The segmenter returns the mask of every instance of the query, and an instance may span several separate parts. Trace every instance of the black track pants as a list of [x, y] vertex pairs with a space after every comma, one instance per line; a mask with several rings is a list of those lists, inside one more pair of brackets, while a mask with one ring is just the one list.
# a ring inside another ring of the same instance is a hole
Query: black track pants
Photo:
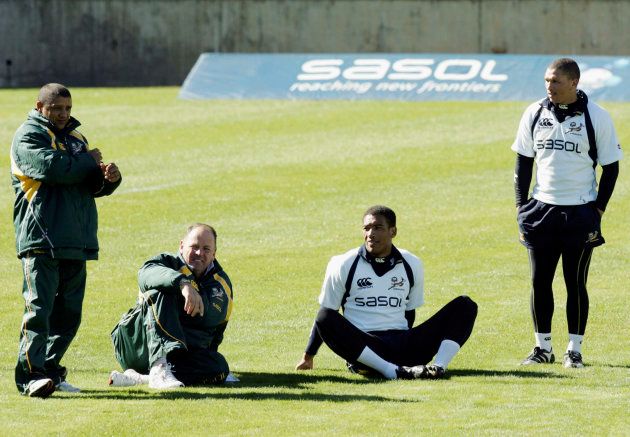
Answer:
[[367, 346], [382, 358], [395, 364], [410, 366], [428, 363], [437, 352], [442, 341], [447, 339], [455, 342], [462, 346], [470, 336], [477, 313], [477, 304], [466, 296], [459, 296], [446, 305], [430, 318], [421, 324], [409, 330], [374, 331], [367, 333], [360, 330], [343, 317], [338, 311], [322, 307], [318, 313], [315, 323], [317, 329], [324, 342], [338, 355], [350, 363], [355, 363], [362, 351]]
[[586, 286], [592, 251], [592, 247], [583, 247], [581, 248], [569, 248], [559, 249], [555, 248], [533, 249], [528, 249], [530, 262], [532, 283], [531, 300], [531, 310], [535, 332], [544, 333], [551, 333], [552, 318], [554, 310], [554, 302], [552, 284], [558, 262], [561, 257], [567, 293], [566, 314], [567, 312], [568, 333], [584, 335], [588, 317], [589, 307], [589, 300]]

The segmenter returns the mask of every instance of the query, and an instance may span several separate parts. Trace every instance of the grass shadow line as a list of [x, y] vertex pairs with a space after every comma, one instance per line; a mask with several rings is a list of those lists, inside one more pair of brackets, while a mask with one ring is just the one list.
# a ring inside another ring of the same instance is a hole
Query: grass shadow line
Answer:
[[266, 372], [245, 372], [234, 372], [239, 377], [240, 382], [234, 385], [238, 387], [276, 387], [299, 388], [309, 384], [315, 384], [323, 382], [332, 383], [357, 384], [360, 385], [377, 383], [378, 384], [387, 382], [387, 379], [361, 377], [349, 372], [342, 372], [346, 375], [323, 375], [309, 371], [300, 371], [276, 373]]
[[[630, 369], [630, 364], [597, 364], [597, 366], [602, 367], [615, 368], [626, 369]], [[586, 367], [590, 367], [590, 365], [586, 364]]]
[[553, 373], [546, 373], [537, 371], [516, 369], [510, 370], [475, 369], [458, 369], [450, 370], [449, 368], [447, 375], [461, 377], [475, 377], [479, 376], [492, 377], [507, 377], [530, 378], [544, 379], [549, 378], [560, 379], [565, 378], [569, 378], [572, 376]]
[[248, 400], [263, 401], [268, 400], [301, 401], [332, 402], [344, 403], [360, 401], [365, 402], [379, 402], [418, 403], [417, 399], [396, 398], [377, 395], [366, 395], [323, 393], [311, 393], [303, 391], [294, 393], [280, 392], [267, 393], [254, 391], [236, 392], [221, 391], [211, 392], [187, 391], [183, 389], [164, 391], [159, 391], [136, 389], [131, 390], [109, 389], [102, 390], [84, 390], [78, 395], [59, 397], [55, 399], [75, 399], [79, 398], [130, 401], [144, 400], [152, 402], [159, 399], [170, 400], [189, 400], [193, 401], [210, 399], [215, 400]]

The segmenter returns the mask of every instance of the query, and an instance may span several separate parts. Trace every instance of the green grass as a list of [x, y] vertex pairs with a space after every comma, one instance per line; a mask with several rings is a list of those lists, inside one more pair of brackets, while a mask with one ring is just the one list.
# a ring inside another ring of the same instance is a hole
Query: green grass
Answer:
[[[15, 257], [8, 153], [12, 135], [34, 103], [36, 90], [0, 90], [0, 180], [6, 181], [0, 190], [0, 406], [2, 435], [303, 435], [534, 434], [629, 435], [630, 425], [628, 280], [630, 192], [628, 159], [621, 162], [621, 175], [604, 220], [604, 234], [609, 242], [594, 255], [589, 276], [591, 312], [584, 348], [586, 369], [569, 371], [558, 364], [525, 370], [518, 365], [534, 344], [528, 306], [528, 265], [525, 251], [517, 241], [512, 181], [514, 154], [509, 148], [526, 102], [461, 103], [230, 101], [179, 101], [176, 88], [73, 89], [74, 115], [83, 122], [82, 131], [107, 159], [117, 161], [125, 180], [114, 196], [99, 200], [101, 259], [90, 264], [82, 328], [63, 361], [70, 371], [69, 381], [85, 389], [80, 395], [57, 394], [46, 400], [23, 398], [14, 390], [13, 375], [22, 308], [20, 264]], [[451, 365], [449, 380], [377, 382], [347, 373], [343, 362], [324, 346], [316, 359], [316, 371], [296, 374], [292, 368], [301, 356], [318, 305], [316, 301], [329, 257], [361, 244], [361, 213], [369, 206], [380, 202], [391, 206], [399, 215], [397, 244], [422, 257], [426, 272], [426, 303], [416, 317], [421, 322], [458, 294], [469, 294], [480, 304], [474, 334]], [[219, 231], [218, 257], [234, 282], [236, 304], [222, 349], [241, 384], [219, 388], [189, 388], [167, 393], [141, 389], [109, 389], [106, 384], [109, 371], [117, 367], [109, 337], [110, 330], [136, 298], [136, 271], [145, 259], [161, 251], [176, 249], [184, 227], [195, 220], [212, 223]], [[556, 281], [555, 350], [561, 354], [567, 342], [563, 283]], [[614, 117], [622, 145], [630, 145], [630, 104], [605, 104]]]

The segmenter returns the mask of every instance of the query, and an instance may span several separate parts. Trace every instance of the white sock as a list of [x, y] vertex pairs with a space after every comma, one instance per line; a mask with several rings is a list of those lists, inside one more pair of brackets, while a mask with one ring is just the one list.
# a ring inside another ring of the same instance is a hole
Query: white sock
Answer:
[[444, 369], [446, 369], [448, 365], [459, 351], [460, 349], [460, 345], [454, 341], [446, 339], [442, 341], [436, 355], [434, 359], [434, 365], [441, 367]]
[[368, 347], [366, 346], [361, 353], [357, 360], [359, 362], [367, 366], [376, 370], [382, 374], [388, 379], [397, 379], [396, 369], [399, 367], [394, 364], [385, 360], [379, 356]]
[[569, 342], [567, 348], [567, 352], [570, 351], [581, 353], [581, 349], [583, 340], [583, 335], [571, 334], [569, 334]]
[[552, 350], [551, 339], [551, 333], [535, 333], [536, 342], [536, 346], [546, 350], [546, 351], [550, 351]]

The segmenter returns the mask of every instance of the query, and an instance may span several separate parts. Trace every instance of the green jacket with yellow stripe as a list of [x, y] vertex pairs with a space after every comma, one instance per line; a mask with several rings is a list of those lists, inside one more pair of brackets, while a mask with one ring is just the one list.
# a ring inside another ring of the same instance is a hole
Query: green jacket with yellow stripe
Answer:
[[[177, 295], [179, 320], [185, 334], [185, 338], [177, 339], [187, 348], [209, 348], [216, 351], [223, 338], [223, 334], [232, 311], [233, 299], [232, 285], [230, 279], [216, 259], [201, 278], [196, 278], [179, 254], [163, 253], [145, 262], [138, 274], [138, 281], [141, 297], [150, 307], [155, 300], [153, 295], [159, 292]], [[204, 315], [192, 317], [184, 311], [184, 300], [180, 288], [180, 281], [185, 278], [191, 280], [193, 286], [199, 293], [203, 301], [204, 309]], [[168, 326], [161, 326], [164, 330], [168, 331]]]
[[119, 185], [122, 180], [112, 183], [105, 180], [99, 166], [88, 153], [88, 141], [76, 128], [81, 124], [72, 117], [66, 127], [60, 131], [36, 109], [29, 111], [28, 119], [17, 129], [11, 148], [11, 171], [12, 183], [16, 196], [14, 206], [14, 221], [17, 254], [19, 258], [29, 252], [50, 254], [53, 258], [86, 260], [97, 259], [99, 247], [97, 237], [98, 220], [96, 206], [94, 198], [111, 194]]

